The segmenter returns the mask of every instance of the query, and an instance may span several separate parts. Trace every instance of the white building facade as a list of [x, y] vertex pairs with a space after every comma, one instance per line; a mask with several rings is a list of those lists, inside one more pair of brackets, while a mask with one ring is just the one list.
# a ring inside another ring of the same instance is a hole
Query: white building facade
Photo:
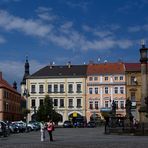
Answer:
[[48, 66], [38, 71], [32, 75], [27, 77], [25, 87], [22, 84], [22, 93], [25, 89], [28, 91], [29, 95], [26, 99], [27, 99], [27, 108], [31, 111], [29, 115], [28, 116], [28, 121], [32, 120], [32, 118], [34, 114], [34, 106], [38, 111], [39, 106], [43, 104], [44, 99], [47, 94], [51, 98], [52, 98], [54, 109], [61, 115], [62, 119], [61, 124], [66, 120], [72, 120], [74, 116], [75, 117], [85, 117], [86, 115], [86, 108], [85, 104], [86, 96], [86, 66], [84, 65], [73, 65], [69, 66]]

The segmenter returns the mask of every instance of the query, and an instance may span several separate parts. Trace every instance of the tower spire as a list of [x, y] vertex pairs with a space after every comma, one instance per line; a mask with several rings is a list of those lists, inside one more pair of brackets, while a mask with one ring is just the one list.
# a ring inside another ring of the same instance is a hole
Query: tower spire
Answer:
[[28, 56], [26, 56], [25, 66], [24, 64], [24, 66], [25, 70], [22, 82], [20, 83], [22, 84], [26, 84], [26, 77], [30, 75], [29, 68], [30, 67], [29, 64], [28, 60]]

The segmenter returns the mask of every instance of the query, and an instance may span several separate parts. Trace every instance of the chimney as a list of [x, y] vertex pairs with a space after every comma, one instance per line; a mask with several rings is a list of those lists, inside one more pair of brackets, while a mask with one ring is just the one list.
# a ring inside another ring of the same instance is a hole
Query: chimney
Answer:
[[17, 85], [16, 81], [14, 81], [13, 86], [13, 88], [17, 90]]
[[52, 69], [52, 64], [54, 63], [50, 62], [50, 69]]
[[71, 62], [69, 61], [67, 65], [68, 65], [68, 68], [72, 67], [71, 66]]
[[0, 70], [0, 80], [2, 80], [2, 72]]

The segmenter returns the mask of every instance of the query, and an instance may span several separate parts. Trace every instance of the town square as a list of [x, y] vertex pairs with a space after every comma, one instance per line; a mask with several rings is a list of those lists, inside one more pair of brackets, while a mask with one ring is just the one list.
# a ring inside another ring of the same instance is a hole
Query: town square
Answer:
[[0, 0], [0, 66], [0, 147], [9, 148], [17, 147], [21, 148], [42, 147], [63, 147], [67, 148], [79, 147], [120, 148], [125, 147], [144, 148], [148, 146], [148, 42], [148, 20], [147, 16], [148, 12], [148, 4], [147, 0], [123, 0], [57, 0]]

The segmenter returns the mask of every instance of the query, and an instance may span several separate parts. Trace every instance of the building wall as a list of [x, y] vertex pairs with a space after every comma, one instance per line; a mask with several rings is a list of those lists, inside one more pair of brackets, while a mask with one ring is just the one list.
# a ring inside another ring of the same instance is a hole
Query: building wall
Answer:
[[5, 120], [12, 121], [19, 120], [21, 119], [20, 106], [20, 101], [21, 95], [5, 88], [0, 88], [0, 120]]
[[[125, 114], [125, 105], [126, 95], [125, 80], [125, 76], [124, 74], [116, 75], [101, 75], [97, 74], [99, 75], [89, 75], [87, 78], [87, 86], [86, 90], [87, 90], [86, 104], [87, 114], [87, 121], [89, 121], [91, 116], [92, 116], [95, 114], [96, 114], [102, 118], [101, 114], [101, 110], [104, 109], [111, 109], [112, 102], [113, 100], [116, 101], [118, 108], [116, 111], [116, 113], [122, 116], [126, 115]], [[95, 105], [96, 102], [98, 102], [98, 109]], [[121, 101], [122, 102], [124, 107], [122, 109], [121, 105]], [[95, 92], [95, 89], [98, 88], [98, 93]], [[123, 93], [120, 92], [120, 89], [123, 88]], [[93, 104], [92, 106], [94, 107], [90, 108], [90, 106], [91, 102]], [[117, 88], [117, 92], [115, 94], [115, 87]], [[91, 95], [90, 89], [92, 89], [92, 93]], [[120, 77], [122, 77], [121, 81], [120, 78]]]
[[[32, 110], [31, 111], [31, 112], [28, 116], [28, 120], [31, 120], [31, 117], [34, 113], [32, 106], [32, 100], [35, 100], [35, 105], [37, 110], [40, 104], [40, 100], [44, 100], [45, 96], [48, 95], [52, 98], [53, 102], [56, 100], [57, 100], [57, 105], [54, 104], [54, 108], [55, 108], [57, 112], [63, 116], [63, 121], [68, 120], [70, 115], [74, 113], [75, 112], [81, 115], [81, 116], [85, 116], [85, 86], [86, 86], [85, 82], [85, 78], [47, 78], [43, 79], [27, 79], [27, 88], [29, 91], [30, 96], [28, 98], [28, 109]], [[73, 87], [73, 91], [72, 93], [68, 92], [68, 86], [70, 83]], [[80, 84], [81, 86], [81, 92], [77, 92], [77, 84]], [[40, 85], [43, 85], [43, 93], [39, 92], [39, 89]], [[78, 107], [77, 104], [77, 99], [80, 99], [81, 101], [81, 106]], [[63, 99], [64, 101], [64, 105], [62, 108], [60, 105], [60, 100]], [[60, 85], [63, 85], [64, 87], [64, 92], [60, 92]], [[69, 99], [72, 99], [73, 101], [73, 105], [71, 106], [69, 106]], [[36, 86], [35, 87], [35, 93], [33, 93], [31, 89], [32, 85]], [[51, 85], [52, 87], [52, 88], [51, 92], [48, 92], [48, 85]], [[54, 91], [54, 86], [57, 85], [57, 92]]]
[[[133, 115], [136, 120], [137, 118], [138, 122], [140, 118], [139, 115], [139, 111], [138, 111], [140, 107], [141, 103], [141, 83], [142, 85], [141, 78], [141, 73], [140, 71], [137, 71], [133, 72], [126, 72], [126, 78], [127, 86], [126, 84], [127, 94], [127, 98], [129, 98], [132, 102], [133, 107], [132, 112]], [[135, 80], [136, 81], [132, 80], [135, 76]], [[133, 96], [132, 98], [132, 94], [134, 95], [135, 93], [135, 97]]]

